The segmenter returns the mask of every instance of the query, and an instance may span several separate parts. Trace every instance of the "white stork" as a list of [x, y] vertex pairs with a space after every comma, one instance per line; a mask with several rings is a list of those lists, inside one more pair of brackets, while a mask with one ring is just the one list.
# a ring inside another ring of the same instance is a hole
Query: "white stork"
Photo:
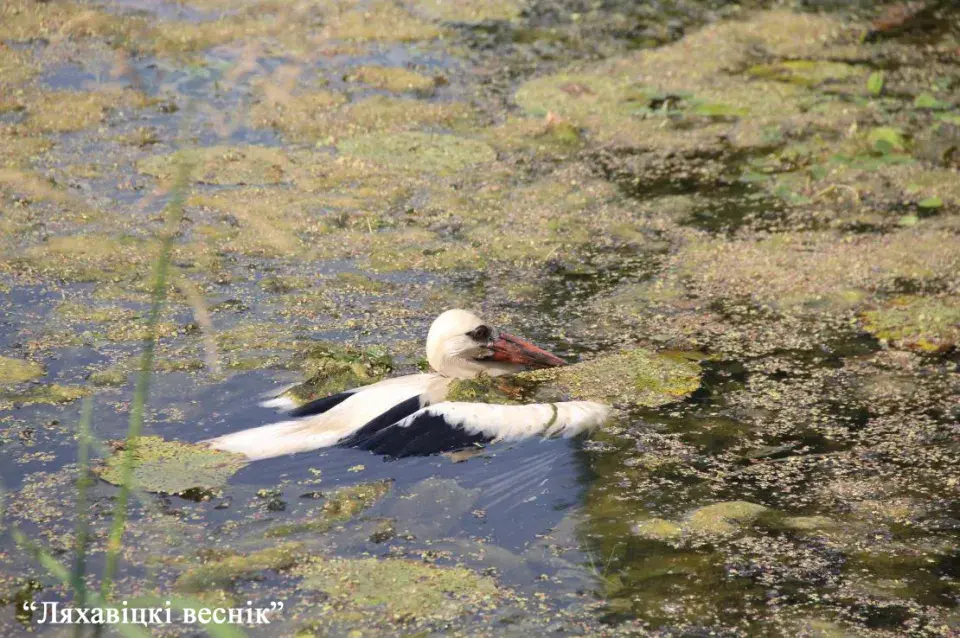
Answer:
[[611, 408], [593, 401], [571, 401], [522, 405], [488, 404], [445, 400], [455, 380], [507, 375], [525, 370], [565, 365], [563, 360], [516, 336], [498, 330], [469, 311], [454, 309], [440, 314], [431, 325], [426, 344], [427, 359], [434, 372], [392, 378], [296, 406], [291, 400], [282, 398], [266, 402], [266, 406], [284, 408], [292, 419], [230, 434], [206, 442], [214, 448], [242, 454], [251, 459], [263, 459], [337, 445], [362, 449], [393, 457], [433, 454], [490, 442], [513, 441], [533, 437], [570, 437], [596, 428], [608, 418]]

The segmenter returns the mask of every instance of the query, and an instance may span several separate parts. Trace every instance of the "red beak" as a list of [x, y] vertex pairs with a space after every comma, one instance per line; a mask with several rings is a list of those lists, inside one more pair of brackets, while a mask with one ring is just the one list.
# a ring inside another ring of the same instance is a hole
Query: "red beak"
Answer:
[[545, 368], [566, 365], [566, 361], [520, 338], [505, 332], [500, 332], [497, 338], [490, 347], [493, 352], [492, 359], [496, 361], [512, 363], [535, 368]]

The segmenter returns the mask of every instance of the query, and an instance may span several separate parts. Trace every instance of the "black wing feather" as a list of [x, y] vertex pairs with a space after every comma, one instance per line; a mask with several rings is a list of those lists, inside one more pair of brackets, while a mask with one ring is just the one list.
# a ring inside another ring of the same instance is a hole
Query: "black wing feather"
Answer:
[[355, 394], [355, 391], [351, 390], [314, 400], [292, 409], [287, 413], [292, 417], [301, 417], [319, 414], [326, 412]]
[[415, 396], [398, 404], [376, 417], [354, 432], [348, 437], [339, 442], [341, 446], [365, 449], [364, 442], [375, 436], [380, 432], [421, 409], [421, 401], [419, 396]]
[[460, 427], [452, 426], [441, 416], [431, 414], [426, 411], [417, 416], [404, 426], [400, 426], [395, 422], [382, 428], [361, 440], [352, 443], [350, 446], [395, 458], [414, 456], [424, 456], [466, 448], [481, 443], [492, 441], [493, 437], [478, 433], [470, 434]]

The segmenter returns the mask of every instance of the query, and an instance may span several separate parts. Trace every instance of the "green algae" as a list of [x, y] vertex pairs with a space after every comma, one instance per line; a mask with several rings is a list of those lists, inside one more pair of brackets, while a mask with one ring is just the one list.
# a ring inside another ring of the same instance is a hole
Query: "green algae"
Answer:
[[376, 233], [364, 239], [355, 235], [355, 241], [365, 241], [370, 267], [377, 270], [421, 269], [443, 271], [507, 265], [524, 268], [543, 263], [559, 253], [569, 260], [583, 252], [595, 253], [603, 248], [624, 244], [624, 229], [632, 242], [638, 236], [629, 232], [633, 212], [610, 184], [591, 175], [586, 165], [574, 164], [523, 184], [510, 184], [509, 167], [494, 163], [486, 165], [482, 179], [465, 170], [458, 173], [458, 179], [481, 182], [468, 191], [462, 184], [437, 180], [425, 192], [418, 208], [431, 213], [429, 228], [405, 226]]
[[[710, 25], [685, 37], [681, 42], [610, 60], [594, 66], [572, 68], [550, 76], [533, 79], [520, 86], [515, 95], [516, 102], [529, 113], [544, 115], [551, 113], [567, 118], [588, 130], [598, 140], [624, 146], [679, 152], [703, 153], [706, 148], [723, 153], [725, 146], [719, 140], [724, 137], [738, 146], [753, 148], [767, 144], [761, 137], [740, 134], [729, 138], [729, 131], [720, 126], [723, 120], [751, 116], [759, 125], [803, 116], [802, 106], [806, 100], [819, 100], [809, 87], [756, 78], [746, 90], [738, 72], [749, 64], [759, 49], [773, 56], [822, 55], [822, 42], [842, 37], [842, 24], [825, 16], [807, 16], [781, 11], [760, 12], [743, 21], [728, 21]], [[757, 125], [750, 128], [757, 132], [764, 127]], [[820, 62], [809, 62], [821, 69]], [[789, 31], [791, 38], [781, 37]]]
[[262, 257], [294, 257], [302, 254], [306, 248], [298, 232], [306, 222], [308, 200], [301, 193], [275, 190], [261, 187], [244, 187], [223, 192], [196, 194], [187, 199], [187, 204], [208, 215], [212, 212], [222, 213], [210, 221], [213, 223], [198, 225], [194, 229], [197, 241], [194, 247], [203, 255], [213, 248], [220, 252]]
[[286, 391], [283, 396], [292, 399], [299, 404], [379, 381], [387, 375], [393, 368], [392, 358], [380, 349], [374, 348], [363, 350], [354, 348], [320, 344], [298, 354], [297, 359], [302, 370], [310, 376], [306, 381]]
[[[196, 168], [193, 174], [195, 182], [218, 185], [253, 185], [276, 184], [288, 181], [291, 162], [287, 154], [277, 149], [258, 146], [218, 146], [205, 148], [195, 152], [196, 160]], [[171, 180], [176, 173], [178, 154], [153, 156], [140, 161], [137, 165], [138, 172], [157, 177], [163, 180]]]
[[862, 316], [864, 329], [883, 342], [895, 348], [916, 350], [922, 352], [943, 352], [953, 349], [960, 338], [960, 299], [948, 297], [927, 297], [903, 296], [893, 300], [883, 308], [864, 312]]
[[259, 322], [237, 324], [230, 328], [216, 331], [215, 338], [218, 351], [227, 356], [278, 351], [289, 354], [304, 346], [293, 329], [294, 328], [273, 323]]
[[845, 63], [814, 60], [790, 60], [777, 63], [758, 65], [748, 68], [746, 73], [751, 76], [810, 87], [850, 80], [860, 81], [866, 74], [865, 70]]
[[581, 73], [563, 73], [529, 81], [519, 88], [514, 97], [517, 104], [531, 114], [544, 115], [551, 113], [582, 123], [590, 116], [604, 116], [610, 118], [633, 115], [642, 107], [647, 106], [654, 91], [648, 93], [626, 79]]
[[[135, 486], [146, 491], [168, 494], [181, 494], [190, 490], [206, 491], [221, 487], [233, 474], [246, 465], [246, 460], [242, 456], [211, 449], [202, 445], [166, 441], [156, 436], [144, 436], [137, 439], [134, 454], [133, 478]], [[113, 454], [96, 471], [101, 479], [118, 486], [122, 478], [123, 454]]]
[[432, 40], [444, 36], [444, 30], [435, 25], [420, 19], [396, 4], [382, 0], [378, 0], [362, 7], [338, 13], [330, 16], [326, 25], [326, 31], [330, 38], [362, 42], [408, 42]]
[[137, 317], [137, 313], [131, 309], [117, 306], [91, 306], [75, 302], [65, 301], [58, 305], [53, 312], [53, 316], [67, 321], [81, 323], [93, 323], [98, 324], [129, 321]]
[[116, 387], [125, 385], [128, 381], [129, 371], [122, 367], [118, 366], [92, 372], [88, 377], [89, 382], [95, 386], [100, 387]]
[[660, 518], [652, 518], [638, 521], [634, 526], [633, 531], [635, 535], [649, 540], [668, 541], [676, 539], [681, 537], [683, 533], [683, 528], [680, 524]]
[[230, 587], [240, 581], [259, 579], [264, 571], [283, 571], [291, 568], [303, 557], [304, 547], [299, 543], [282, 543], [276, 546], [255, 551], [246, 554], [234, 554], [214, 559], [189, 569], [179, 576], [174, 584], [174, 588], [180, 591], [195, 593], [201, 593]]
[[282, 102], [272, 103], [265, 100], [251, 109], [250, 117], [254, 125], [263, 128], [276, 128], [294, 140], [319, 141], [329, 143], [336, 140], [378, 131], [393, 132], [429, 127], [449, 127], [470, 122], [474, 113], [467, 104], [454, 102], [448, 103], [427, 102], [406, 98], [376, 95], [354, 102], [345, 102], [345, 96], [327, 90], [292, 97]]
[[[132, 374], [139, 373], [140, 356], [132, 356], [107, 367], [92, 371], [87, 378], [90, 383], [99, 387], [115, 387], [125, 385]], [[178, 352], [168, 354], [160, 354], [155, 358], [152, 370], [157, 373], [190, 372], [201, 370], [208, 366], [206, 362], [190, 354], [184, 355]]]
[[720, 536], [736, 533], [744, 525], [752, 523], [769, 510], [765, 506], [744, 501], [734, 501], [730, 502], [718, 503], [699, 508], [690, 513], [684, 523], [684, 530], [695, 535]]
[[445, 135], [414, 132], [406, 132], [389, 135], [371, 135], [348, 139], [338, 145], [338, 149], [341, 153], [362, 159], [374, 161], [392, 168], [442, 174], [456, 172], [475, 165], [494, 161], [496, 156], [492, 148], [480, 141], [452, 135]]
[[493, 404], [517, 404], [522, 402], [522, 394], [526, 389], [520, 379], [510, 378], [502, 380], [481, 375], [474, 379], [455, 379], [449, 386], [445, 401], [471, 402]]
[[[138, 313], [131, 309], [113, 305], [90, 306], [74, 302], [63, 302], [57, 306], [51, 314], [53, 318], [75, 324], [92, 324], [92, 334], [112, 342], [140, 341], [147, 337], [149, 330], [145, 319]], [[171, 321], [160, 321], [155, 328], [157, 336], [161, 338], [171, 337], [179, 333], [179, 327]]]
[[563, 396], [579, 400], [590, 400], [619, 405], [632, 405], [653, 407], [677, 401], [687, 396], [699, 388], [701, 370], [698, 363], [684, 358], [661, 354], [638, 348], [630, 351], [598, 358], [594, 360], [569, 366], [521, 373], [518, 377], [548, 384]]
[[20, 85], [32, 79], [39, 71], [38, 65], [34, 61], [31, 52], [15, 49], [0, 42], [0, 86], [11, 86]]
[[71, 551], [74, 546], [74, 535], [70, 521], [72, 512], [70, 507], [71, 497], [76, 487], [76, 466], [67, 466], [57, 471], [42, 471], [25, 474], [19, 489], [6, 495], [4, 501], [4, 525], [6, 530], [16, 524], [23, 527], [32, 526], [36, 528], [38, 537], [49, 547], [57, 551]]
[[[771, 510], [763, 505], [742, 501], [730, 501], [703, 506], [688, 513], [685, 518], [677, 522], [658, 518], [643, 519], [633, 524], [632, 533], [641, 538], [663, 542], [676, 542], [706, 538], [723, 538], [742, 532], [745, 527], [757, 522], [766, 515], [771, 514]], [[821, 528], [822, 522], [813, 517], [810, 522], [804, 521], [791, 525], [783, 524], [784, 528], [809, 530]]]
[[320, 123], [323, 118], [329, 118], [333, 109], [346, 101], [345, 95], [327, 90], [310, 91], [281, 100], [262, 100], [251, 108], [249, 116], [253, 124], [262, 128], [272, 127], [298, 137], [319, 137], [327, 132], [327, 127]]
[[305, 533], [320, 533], [328, 531], [336, 525], [348, 521], [378, 503], [388, 494], [392, 487], [392, 481], [387, 480], [345, 487], [324, 495], [324, 501], [321, 507], [296, 522], [285, 523], [271, 527], [264, 534], [268, 537], [284, 537]]
[[149, 20], [140, 16], [122, 15], [81, 3], [67, 2], [35, 3], [28, 0], [14, 0], [0, 7], [0, 40], [29, 41], [36, 38], [69, 38], [81, 41], [104, 41], [114, 48], [134, 53], [143, 51], [166, 56], [179, 57], [244, 38], [288, 36], [290, 44], [295, 44], [304, 31], [305, 22], [302, 17], [281, 3], [257, 2], [247, 11], [225, 15], [221, 19], [208, 21], [170, 20]]
[[523, 9], [523, 3], [512, 0], [421, 0], [414, 5], [417, 12], [434, 19], [446, 22], [472, 24], [490, 21], [508, 21], [518, 19]]
[[49, 39], [64, 35], [82, 38], [102, 37], [121, 40], [129, 38], [135, 26], [142, 26], [144, 22], [137, 20], [128, 20], [105, 12], [89, 8], [81, 4], [69, 2], [37, 3], [27, 0], [11, 0], [0, 7], [0, 40], [25, 42], [38, 38]]
[[959, 258], [943, 245], [944, 233], [934, 229], [922, 231], [906, 229], [883, 237], [844, 237], [842, 233], [826, 232], [803, 232], [781, 233], [775, 236], [728, 241], [710, 239], [689, 244], [670, 260], [685, 278], [686, 287], [714, 298], [749, 297], [775, 308], [817, 312], [827, 308], [844, 310], [862, 303], [864, 296], [836, 294], [845, 291], [879, 291], [898, 279], [933, 281], [948, 277]]
[[145, 265], [151, 255], [145, 253], [146, 243], [142, 239], [126, 236], [111, 236], [99, 234], [79, 234], [52, 237], [44, 243], [28, 247], [23, 254], [23, 260], [28, 266], [44, 276], [67, 281], [85, 282], [120, 281], [136, 276], [139, 269]]
[[496, 149], [502, 152], [531, 151], [539, 155], [547, 157], [570, 152], [582, 147], [584, 142], [584, 137], [579, 126], [563, 118], [509, 117], [501, 124], [483, 129], [478, 134]]
[[347, 290], [368, 293], [380, 293], [385, 292], [390, 289], [390, 285], [382, 280], [372, 278], [360, 273], [348, 272], [341, 272], [336, 275], [335, 279], [332, 283]]
[[150, 99], [142, 93], [130, 90], [90, 92], [74, 91], [54, 91], [27, 90], [11, 95], [0, 96], [0, 114], [10, 111], [23, 111], [26, 117], [22, 125], [23, 131], [35, 133], [62, 133], [82, 130], [100, 124], [112, 109], [127, 108], [143, 108], [151, 103]]
[[412, 92], [424, 95], [431, 95], [437, 84], [437, 80], [433, 77], [426, 76], [411, 70], [398, 67], [368, 66], [362, 66], [351, 70], [346, 79], [353, 82], [358, 82], [397, 93]]
[[501, 594], [495, 582], [468, 569], [459, 567], [441, 567], [398, 558], [363, 559], [316, 558], [295, 568], [294, 572], [304, 578], [300, 585], [304, 590], [323, 592], [327, 597], [323, 608], [340, 610], [341, 617], [347, 619], [356, 614], [374, 612], [388, 625], [398, 621], [415, 622], [451, 621], [461, 616], [494, 604]]
[[907, 149], [907, 144], [904, 138], [903, 132], [898, 128], [886, 126], [887, 127], [876, 127], [868, 131], [866, 139], [872, 149], [877, 152], [883, 154], [887, 154], [895, 152], [903, 152]]
[[0, 392], [0, 409], [8, 409], [13, 406], [20, 406], [42, 404], [63, 404], [72, 402], [89, 394], [89, 389], [81, 387], [57, 384], [42, 384], [33, 386], [23, 390], [15, 391]]
[[11, 171], [6, 177], [0, 180], [0, 186], [5, 187], [15, 181], [11, 178], [17, 174], [23, 174], [22, 169], [29, 168], [35, 159], [51, 149], [55, 144], [45, 136], [32, 134], [16, 129], [0, 127], [0, 168]]
[[0, 356], [0, 384], [14, 384], [32, 380], [41, 376], [45, 373], [42, 366], [33, 362], [2, 356]]
[[135, 31], [137, 36], [145, 38], [146, 46], [160, 55], [177, 56], [199, 52], [215, 46], [226, 44], [242, 38], [261, 36], [278, 36], [290, 33], [293, 29], [287, 30], [289, 22], [283, 17], [271, 20], [252, 15], [227, 16], [220, 20], [203, 22], [183, 21], [164, 21]]

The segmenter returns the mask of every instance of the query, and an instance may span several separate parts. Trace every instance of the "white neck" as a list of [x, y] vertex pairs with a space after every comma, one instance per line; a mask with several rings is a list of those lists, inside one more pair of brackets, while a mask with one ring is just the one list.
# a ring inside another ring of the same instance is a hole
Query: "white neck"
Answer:
[[493, 377], [520, 372], [525, 367], [515, 364], [491, 361], [477, 361], [454, 356], [447, 356], [439, 352], [435, 357], [428, 357], [431, 367], [441, 374], [449, 378], [472, 379], [482, 374]]

